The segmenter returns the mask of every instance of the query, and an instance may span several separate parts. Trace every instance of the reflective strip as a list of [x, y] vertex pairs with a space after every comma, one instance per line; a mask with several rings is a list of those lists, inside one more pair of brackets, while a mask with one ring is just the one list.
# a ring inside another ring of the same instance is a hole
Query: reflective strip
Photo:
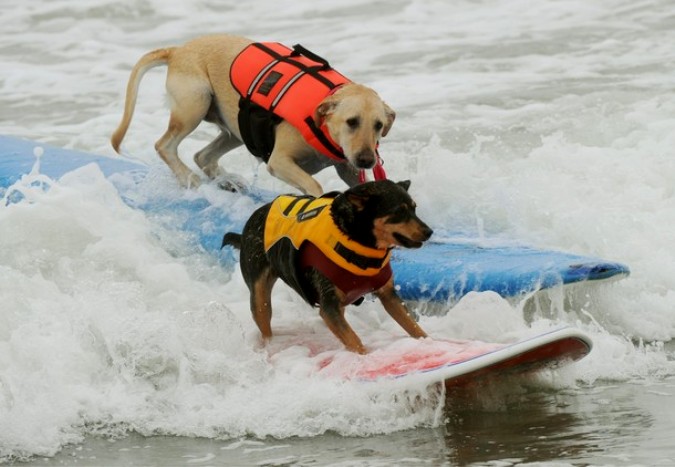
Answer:
[[303, 71], [300, 71], [290, 79], [286, 85], [279, 91], [279, 93], [273, 101], [270, 108], [271, 112], [275, 108], [279, 101], [283, 98], [284, 94], [288, 91], [293, 84], [307, 72]]
[[247, 97], [250, 97], [255, 89], [259, 82], [266, 73], [280, 61], [278, 60], [274, 60], [264, 67], [254, 79], [247, 91]]

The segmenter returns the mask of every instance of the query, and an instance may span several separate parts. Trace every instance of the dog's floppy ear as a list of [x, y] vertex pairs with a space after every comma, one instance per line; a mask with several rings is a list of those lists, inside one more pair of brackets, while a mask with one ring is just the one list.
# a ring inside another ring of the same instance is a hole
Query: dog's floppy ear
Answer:
[[314, 112], [314, 121], [316, 126], [319, 127], [322, 125], [326, 117], [332, 113], [337, 105], [337, 101], [329, 97], [329, 98], [323, 100], [317, 107]]
[[402, 186], [400, 187], [404, 188], [407, 192], [409, 188], [411, 183], [411, 181], [410, 180], [407, 180], [403, 181], [397, 182], [397, 185]]
[[392, 126], [396, 117], [396, 114], [394, 110], [385, 103], [384, 102], [385, 112], [387, 120], [384, 125], [382, 132], [382, 137], [385, 137], [388, 133]]

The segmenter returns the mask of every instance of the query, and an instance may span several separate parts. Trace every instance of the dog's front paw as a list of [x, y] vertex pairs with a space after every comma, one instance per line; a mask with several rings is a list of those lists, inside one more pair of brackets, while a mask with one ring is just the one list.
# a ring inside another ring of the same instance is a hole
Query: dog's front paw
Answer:
[[201, 178], [196, 174], [186, 167], [179, 167], [174, 169], [174, 172], [179, 183], [183, 188], [198, 188], [201, 184]]

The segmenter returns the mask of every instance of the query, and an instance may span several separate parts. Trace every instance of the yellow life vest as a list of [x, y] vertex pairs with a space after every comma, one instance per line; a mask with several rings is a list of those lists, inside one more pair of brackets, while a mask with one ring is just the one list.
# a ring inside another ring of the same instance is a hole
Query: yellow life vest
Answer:
[[300, 250], [304, 242], [310, 242], [320, 250], [332, 263], [354, 275], [370, 277], [378, 274], [389, 265], [391, 250], [367, 247], [351, 239], [340, 230], [331, 217], [330, 208], [334, 200], [331, 195], [318, 198], [306, 196], [283, 195], [276, 198], [272, 204], [266, 221], [264, 235], [264, 246], [266, 253], [282, 238], [288, 238], [296, 250]]

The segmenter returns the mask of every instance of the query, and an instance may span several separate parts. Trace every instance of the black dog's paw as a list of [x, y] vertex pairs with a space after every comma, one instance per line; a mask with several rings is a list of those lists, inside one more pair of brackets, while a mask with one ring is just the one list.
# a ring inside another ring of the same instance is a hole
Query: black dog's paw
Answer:
[[218, 181], [217, 184], [219, 188], [225, 191], [227, 191], [235, 193], [240, 192], [240, 187], [233, 183], [229, 181]]
[[238, 176], [232, 174], [228, 174], [216, 180], [217, 185], [221, 190], [237, 193], [245, 194], [249, 192], [248, 183], [242, 178]]

